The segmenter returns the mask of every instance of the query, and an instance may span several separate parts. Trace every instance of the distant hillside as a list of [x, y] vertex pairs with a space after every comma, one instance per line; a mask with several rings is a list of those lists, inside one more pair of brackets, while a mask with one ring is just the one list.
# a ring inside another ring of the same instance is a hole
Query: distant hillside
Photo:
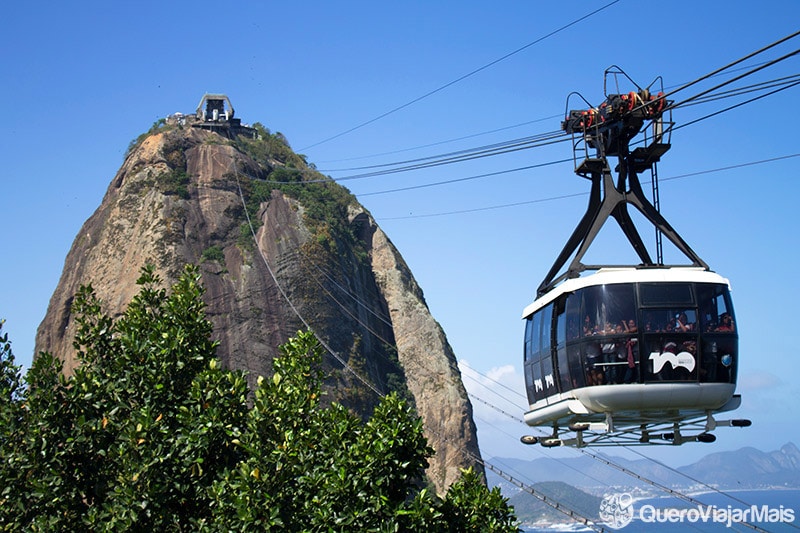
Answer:
[[[591, 495], [565, 483], [553, 481], [537, 483], [533, 486], [534, 491], [553, 501], [558, 502], [573, 511], [586, 518], [596, 519], [602, 498]], [[569, 520], [565, 514], [527, 492], [520, 492], [509, 499], [509, 503], [513, 505], [517, 517], [523, 524], [567, 522]]]
[[[794, 443], [787, 443], [777, 451], [765, 452], [749, 447], [734, 451], [713, 453], [692, 464], [673, 469], [646, 459], [632, 461], [619, 457], [609, 457], [613, 462], [643, 477], [676, 489], [697, 489], [697, 480], [720, 489], [757, 489], [773, 487], [800, 488], [800, 451]], [[556, 459], [542, 458], [529, 461], [509, 458], [493, 458], [491, 462], [510, 472], [518, 473], [520, 478], [529, 483], [557, 481], [596, 495], [601, 495], [611, 487], [631, 489], [636, 488], [648, 490], [651, 486], [588, 456], [583, 456], [572, 459]], [[500, 486], [506, 496], [516, 495], [519, 490], [489, 470], [487, 477], [491, 486]]]
[[800, 487], [800, 450], [792, 443], [787, 443], [778, 450], [766, 453], [751, 447], [729, 452], [720, 452], [708, 455], [698, 462], [678, 469], [679, 471], [696, 479], [704, 480], [722, 488], [763, 488], [780, 486], [789, 487]]

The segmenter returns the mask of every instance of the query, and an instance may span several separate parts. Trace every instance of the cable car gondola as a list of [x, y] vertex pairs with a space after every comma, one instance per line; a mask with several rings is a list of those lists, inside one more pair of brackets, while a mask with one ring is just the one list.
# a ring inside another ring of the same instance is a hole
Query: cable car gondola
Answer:
[[[527, 425], [553, 428], [550, 437], [522, 436], [522, 442], [528, 444], [585, 446], [714, 442], [713, 430], [719, 426], [750, 426], [749, 420], [716, 420], [715, 414], [736, 409], [742, 400], [735, 390], [739, 358], [737, 329], [728, 280], [712, 271], [659, 213], [655, 164], [670, 147], [671, 117], [665, 117], [672, 102], [637, 86], [637, 91], [626, 94], [607, 94], [605, 103], [596, 108], [569, 112], [561, 127], [572, 136], [576, 174], [592, 181], [587, 211], [537, 291], [537, 299], [525, 309], [524, 369], [529, 409], [523, 417]], [[609, 216], [615, 219], [642, 262], [637, 265], [584, 265], [581, 260]], [[656, 262], [652, 259], [627, 211], [630, 203], [656, 228]], [[661, 234], [691, 261], [688, 265], [664, 265], [661, 248]], [[646, 198], [637, 175], [649, 168], [653, 173], [653, 203]], [[607, 159], [618, 157], [615, 182]], [[631, 151], [632, 141], [644, 130], [640, 146]], [[556, 275], [575, 254], [563, 275]]]

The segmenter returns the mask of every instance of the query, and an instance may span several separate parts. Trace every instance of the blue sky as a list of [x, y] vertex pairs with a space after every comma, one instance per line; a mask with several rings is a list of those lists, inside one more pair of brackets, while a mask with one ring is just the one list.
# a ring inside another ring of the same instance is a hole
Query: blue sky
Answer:
[[[160, 118], [177, 111], [192, 112], [205, 92], [226, 92], [243, 122], [258, 122], [285, 135], [293, 148], [334, 179], [357, 175], [355, 168], [435, 155], [558, 130], [571, 92], [576, 91], [595, 106], [603, 100], [603, 70], [616, 64], [642, 86], [661, 76], [671, 90], [796, 31], [800, 5], [792, 1], [732, 1], [644, 3], [631, 1], [469, 2], [161, 2], [79, 3], [20, 2], [7, 6], [0, 58], [4, 125], [0, 137], [4, 261], [0, 267], [0, 310], [19, 362], [30, 363], [36, 330], [61, 273], [64, 258], [83, 221], [97, 208], [131, 141]], [[488, 375], [521, 393], [522, 312], [587, 206], [588, 182], [573, 175], [571, 162], [473, 179], [466, 178], [571, 158], [569, 143], [559, 144], [425, 170], [342, 181], [367, 207], [407, 260], [464, 368], [466, 388], [498, 408], [521, 418], [526, 400], [486, 379]], [[749, 429], [721, 429], [716, 444], [644, 449], [658, 459], [682, 466], [706, 453], [751, 446], [770, 451], [790, 440], [800, 444], [795, 321], [798, 290], [794, 271], [797, 260], [798, 149], [794, 133], [796, 87], [677, 130], [659, 167], [662, 212], [712, 269], [731, 279], [740, 333], [741, 363], [738, 388], [745, 400], [737, 415], [755, 421]], [[575, 451], [522, 447], [516, 439], [527, 430], [497, 410], [474, 401], [483, 456], [573, 456]], [[624, 263], [634, 256], [613, 227], [601, 235], [587, 258]], [[747, 97], [678, 108], [673, 117], [679, 127]], [[740, 86], [800, 73], [797, 55], [740, 82]], [[744, 63], [751, 66], [800, 48], [796, 38], [775, 51]], [[731, 77], [731, 73], [680, 93], [685, 98]], [[605, 6], [601, 11], [556, 33], [549, 34]], [[411, 188], [451, 180], [451, 184]]]

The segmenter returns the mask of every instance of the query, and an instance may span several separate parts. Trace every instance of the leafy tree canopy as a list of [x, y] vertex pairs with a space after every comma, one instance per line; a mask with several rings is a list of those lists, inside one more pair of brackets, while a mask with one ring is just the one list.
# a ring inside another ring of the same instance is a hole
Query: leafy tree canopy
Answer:
[[406, 403], [395, 395], [386, 396], [366, 423], [338, 404], [321, 406], [321, 350], [312, 333], [300, 332], [282, 347], [271, 378], [262, 378], [252, 395], [242, 372], [221, 369], [216, 358], [196, 267], [189, 267], [168, 293], [150, 266], [143, 268], [139, 290], [122, 317], [115, 320], [105, 314], [91, 286], [80, 288], [72, 307], [78, 326], [75, 341], [82, 363], [71, 378], [63, 377], [59, 358], [41, 352], [24, 379], [15, 363], [6, 333], [0, 339], [0, 531], [447, 531], [516, 531], [516, 518], [498, 489], [488, 490], [474, 471], [466, 471], [442, 498], [424, 487], [423, 476], [431, 451], [423, 435], [421, 422]]

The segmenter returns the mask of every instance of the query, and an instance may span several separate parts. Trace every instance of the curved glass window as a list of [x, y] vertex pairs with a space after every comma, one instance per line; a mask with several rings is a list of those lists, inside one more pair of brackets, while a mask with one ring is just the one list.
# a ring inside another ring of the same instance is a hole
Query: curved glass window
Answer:
[[731, 301], [727, 286], [719, 284], [664, 283], [660, 284], [640, 284], [641, 316], [644, 347], [643, 357], [644, 381], [687, 381], [735, 383], [738, 342], [735, 330]]
[[700, 285], [698, 288], [698, 298], [700, 321], [700, 327], [702, 332], [736, 332], [735, 326], [734, 315], [729, 293], [727, 287], [720, 285]]
[[639, 286], [640, 299], [642, 307], [660, 307], [672, 305], [685, 306], [692, 306], [694, 302], [690, 283], [641, 283]]
[[581, 293], [575, 293], [567, 295], [566, 304], [566, 337], [567, 341], [579, 338], [582, 332], [581, 319]]
[[529, 317], [526, 323], [526, 355], [525, 366], [526, 386], [528, 398], [531, 404], [557, 393], [557, 389], [552, 351], [553, 321], [553, 311], [554, 305], [550, 304]]
[[531, 333], [531, 360], [538, 360], [541, 347], [541, 339], [542, 317], [541, 313], [537, 313], [533, 315]]
[[[562, 391], [563, 392], [576, 388], [584, 387], [586, 384], [586, 376], [584, 372], [584, 367], [583, 358], [581, 352], [581, 345], [577, 343], [567, 345], [567, 362], [569, 369], [569, 382], [563, 386]], [[562, 384], [564, 379], [562, 375]]]
[[703, 336], [702, 347], [702, 358], [699, 370], [699, 381], [704, 382], [735, 383], [737, 374], [737, 337], [727, 334], [712, 334]]
[[636, 321], [636, 302], [634, 290], [634, 284], [616, 284], [591, 287], [582, 290], [583, 302], [583, 336], [610, 335], [625, 333], [627, 327], [631, 320]]
[[675, 382], [736, 382], [738, 362], [738, 340], [732, 304], [727, 285], [683, 282], [660, 282], [656, 283], [626, 283], [587, 287], [566, 295], [529, 317], [526, 326], [525, 368], [529, 399], [533, 403], [556, 393], [587, 386], [668, 381]]
[[528, 318], [526, 321], [524, 343], [524, 361], [531, 361], [533, 353], [532, 350], [532, 340], [533, 322], [531, 318]]
[[568, 323], [566, 308], [567, 296], [565, 295], [558, 299], [555, 303], [554, 311], [556, 316], [555, 320], [556, 326], [556, 370], [558, 377], [558, 384], [559, 390], [563, 391], [571, 389], [570, 369], [567, 354], [566, 344], [567, 342], [567, 321]]

